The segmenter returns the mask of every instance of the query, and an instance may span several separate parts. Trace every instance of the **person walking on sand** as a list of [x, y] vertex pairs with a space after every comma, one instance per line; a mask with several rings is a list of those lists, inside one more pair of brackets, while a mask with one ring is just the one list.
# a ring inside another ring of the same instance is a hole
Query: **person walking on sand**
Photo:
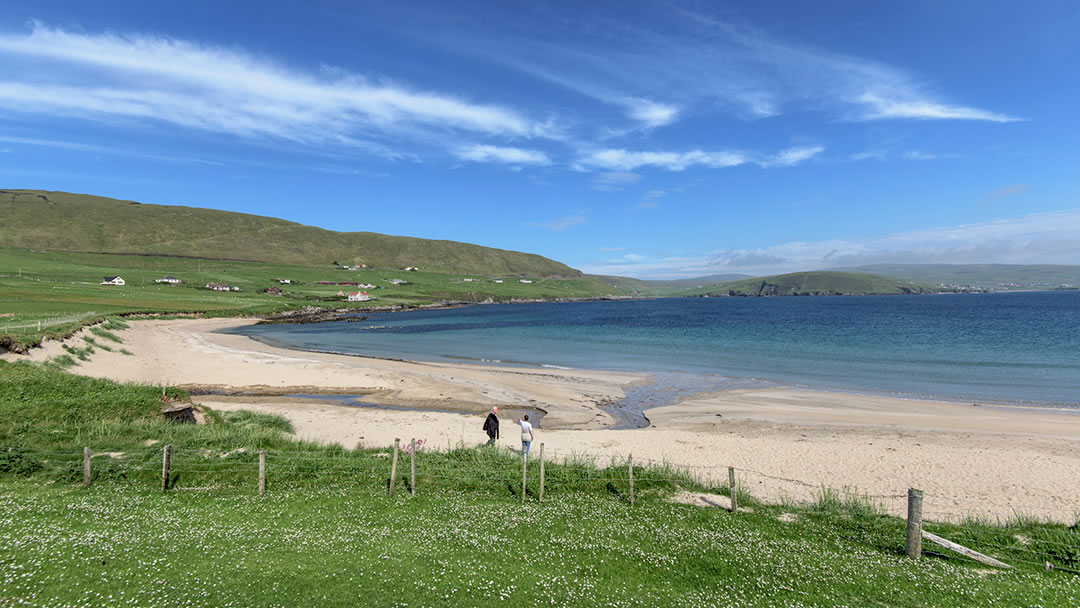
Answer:
[[520, 424], [521, 428], [522, 451], [523, 457], [528, 457], [529, 452], [534, 436], [532, 424], [529, 421], [529, 417], [526, 413], [518, 422]]
[[499, 436], [499, 420], [497, 415], [498, 411], [498, 407], [494, 406], [488, 414], [483, 426], [483, 430], [487, 433], [489, 439], [486, 445], [494, 445]]

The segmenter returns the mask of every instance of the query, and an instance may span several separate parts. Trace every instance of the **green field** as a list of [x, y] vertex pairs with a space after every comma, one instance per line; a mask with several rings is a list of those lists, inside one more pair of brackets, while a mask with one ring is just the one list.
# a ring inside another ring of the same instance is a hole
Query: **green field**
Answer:
[[[0, 336], [8, 336], [19, 344], [35, 344], [45, 335], [62, 335], [86, 322], [92, 322], [107, 314], [196, 312], [221, 315], [262, 314], [309, 306], [366, 309], [396, 305], [413, 306], [443, 302], [469, 302], [604, 297], [614, 293], [610, 285], [592, 277], [556, 278], [531, 277], [531, 283], [520, 283], [520, 277], [512, 276], [377, 269], [343, 270], [340, 265], [301, 266], [266, 263], [154, 256], [76, 253], [20, 249], [0, 249]], [[352, 285], [317, 285], [317, 281], [354, 282], [376, 285], [366, 291], [376, 299], [369, 302], [351, 303], [337, 293], [362, 290]], [[209, 282], [223, 282], [240, 288], [240, 292], [214, 292], [204, 288]], [[124, 286], [100, 286], [103, 277], [119, 275], [127, 282]], [[181, 285], [166, 285], [153, 282], [167, 274], [182, 279]], [[283, 290], [281, 296], [262, 293], [273, 286]], [[82, 315], [69, 323], [48, 324]], [[403, 279], [407, 284], [394, 285], [390, 279]], [[293, 283], [282, 286], [277, 279], [288, 279]], [[39, 332], [37, 321], [44, 322]]]
[[[629, 505], [627, 469], [579, 457], [547, 464], [544, 503], [538, 502], [538, 463], [530, 463], [526, 503], [520, 500], [521, 458], [504, 450], [448, 446], [418, 453], [417, 497], [410, 496], [407, 466], [399, 467], [396, 497], [388, 498], [389, 448], [352, 450], [293, 441], [289, 423], [278, 417], [237, 412], [225, 417], [209, 411], [206, 425], [166, 424], [158, 413], [160, 389], [75, 376], [32, 364], [0, 363], [0, 605], [71, 606], [298, 606], [496, 606], [989, 606], [1076, 606], [1080, 597], [1080, 549], [1078, 528], [1020, 519], [1003, 526], [927, 524], [931, 530], [989, 553], [1015, 566], [1009, 571], [990, 570], [963, 557], [931, 548], [918, 562], [903, 557], [904, 521], [880, 514], [869, 501], [825, 491], [815, 505], [764, 505], [740, 490], [740, 513], [669, 501], [677, 490], [724, 494], [664, 465], [635, 466], [636, 502]], [[160, 492], [161, 445], [174, 445], [170, 490]], [[267, 495], [256, 493], [257, 449], [268, 451]], [[92, 486], [82, 489], [82, 446], [92, 447]], [[1045, 560], [1058, 568], [1047, 573]]]

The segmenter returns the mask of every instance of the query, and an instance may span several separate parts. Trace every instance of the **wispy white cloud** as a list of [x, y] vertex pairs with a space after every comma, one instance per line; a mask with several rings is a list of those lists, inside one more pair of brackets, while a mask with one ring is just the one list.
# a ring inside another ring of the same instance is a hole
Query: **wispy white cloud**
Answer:
[[861, 119], [868, 120], [898, 118], [899, 119], [950, 119], [987, 121], [1003, 123], [1020, 121], [1021, 119], [1003, 114], [980, 109], [934, 102], [910, 92], [894, 90], [883, 94], [868, 92], [864, 93], [857, 98], [858, 103], [865, 105], [867, 110]]
[[573, 214], [547, 221], [529, 223], [532, 225], [554, 231], [563, 231], [573, 227], [577, 226], [586, 222], [586, 218], [581, 214]]
[[658, 127], [673, 123], [679, 118], [679, 108], [673, 104], [659, 103], [648, 99], [634, 98], [627, 98], [624, 103], [627, 108], [630, 117], [648, 127]]
[[1030, 187], [1026, 184], [1014, 184], [1009, 186], [997, 189], [990, 192], [979, 202], [983, 205], [988, 205], [1001, 200], [1027, 191]]
[[682, 171], [689, 167], [697, 165], [713, 168], [732, 167], [748, 162], [745, 156], [738, 152], [709, 152], [698, 150], [683, 152], [649, 151], [630, 151], [623, 149], [614, 149], [608, 148], [585, 153], [577, 162], [581, 167], [625, 171], [632, 171], [645, 167], [665, 169], [671, 171]]
[[489, 162], [519, 165], [550, 165], [551, 161], [547, 154], [538, 150], [477, 144], [460, 148], [455, 152], [459, 159], [477, 162]]
[[268, 138], [295, 142], [353, 146], [394, 155], [387, 145], [368, 141], [434, 138], [445, 134], [466, 133], [506, 137], [542, 137], [550, 133], [550, 122], [531, 119], [520, 112], [498, 105], [472, 102], [453, 95], [427, 91], [331, 68], [304, 71], [286, 67], [237, 49], [212, 46], [162, 36], [78, 33], [34, 23], [29, 34], [0, 34], [0, 54], [20, 59], [18, 70], [7, 70], [0, 81], [0, 108], [10, 111], [106, 121], [150, 121], [250, 138]]
[[[607, 103], [622, 105], [633, 119], [643, 120], [625, 100], [664, 98], [663, 106], [679, 109], [677, 113], [643, 113], [645, 121], [668, 124], [686, 113], [722, 111], [753, 121], [796, 111], [824, 112], [844, 120], [885, 120], [906, 119], [1011, 122], [1018, 118], [999, 112], [951, 102], [927, 85], [924, 77], [889, 64], [837, 52], [818, 46], [781, 38], [751, 24], [692, 11], [680, 6], [662, 3], [651, 6], [638, 6], [633, 20], [605, 14], [603, 25], [566, 14], [566, 22], [578, 24], [565, 30], [557, 41], [551, 40], [546, 31], [517, 28], [512, 33], [472, 32], [447, 37], [447, 45], [459, 51], [466, 45], [475, 54]], [[544, 14], [558, 13], [558, 9], [545, 8]]]
[[643, 168], [654, 168], [677, 172], [696, 166], [711, 168], [726, 168], [752, 163], [765, 167], [791, 167], [812, 158], [826, 149], [822, 146], [815, 145], [789, 148], [772, 155], [761, 155], [738, 151], [712, 151], [694, 150], [681, 152], [663, 151], [636, 151], [614, 148], [592, 150], [581, 155], [576, 163], [583, 169], [602, 169], [622, 171], [632, 171]]
[[796, 241], [748, 249], [730, 249], [702, 255], [655, 260], [581, 265], [586, 272], [601, 274], [617, 274], [642, 277], [689, 277], [713, 273], [738, 272], [761, 275], [879, 263], [1014, 263], [1075, 264], [1080, 258], [1080, 208], [948, 227], [942, 227], [876, 236], [816, 241]]
[[802, 146], [789, 148], [781, 151], [772, 157], [764, 159], [759, 163], [764, 167], [790, 167], [799, 164], [816, 156], [825, 150], [825, 146], [815, 145], [813, 146]]
[[615, 252], [626, 251], [626, 247], [599, 247], [598, 250], [604, 252]]
[[602, 191], [618, 191], [623, 189], [638, 182], [642, 178], [639, 174], [628, 171], [611, 171], [598, 174], [590, 180], [590, 187], [595, 190]]
[[193, 163], [219, 166], [223, 166], [227, 164], [216, 160], [187, 156], [166, 155], [140, 150], [106, 146], [53, 139], [0, 135], [0, 141], [21, 145], [69, 150], [94, 154], [115, 155], [170, 162]]

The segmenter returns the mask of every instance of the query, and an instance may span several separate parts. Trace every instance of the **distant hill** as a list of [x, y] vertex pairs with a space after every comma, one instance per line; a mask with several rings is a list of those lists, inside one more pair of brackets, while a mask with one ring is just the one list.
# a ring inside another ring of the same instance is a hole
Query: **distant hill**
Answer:
[[147, 254], [254, 261], [315, 266], [335, 262], [390, 268], [417, 266], [429, 271], [546, 277], [580, 277], [582, 272], [539, 255], [490, 248], [452, 241], [423, 239], [366, 232], [337, 232], [263, 216], [191, 207], [147, 204], [81, 194], [32, 190], [0, 190], [0, 215], [3, 219], [0, 247], [30, 248], [93, 253]]
[[648, 280], [625, 277], [604, 275], [586, 275], [596, 278], [613, 286], [621, 292], [636, 295], [678, 295], [689, 289], [700, 288], [738, 279], [749, 278], [751, 275], [737, 274], [719, 274], [686, 279], [660, 280]]
[[817, 271], [786, 274], [737, 280], [711, 287], [691, 291], [686, 295], [729, 296], [789, 296], [812, 295], [874, 295], [927, 293], [934, 290], [923, 285], [867, 274], [829, 271]]
[[863, 272], [936, 285], [964, 285], [992, 289], [1021, 289], [1052, 288], [1062, 286], [1080, 287], [1080, 265], [1023, 265], [1001, 264], [877, 264], [833, 269], [840, 271]]

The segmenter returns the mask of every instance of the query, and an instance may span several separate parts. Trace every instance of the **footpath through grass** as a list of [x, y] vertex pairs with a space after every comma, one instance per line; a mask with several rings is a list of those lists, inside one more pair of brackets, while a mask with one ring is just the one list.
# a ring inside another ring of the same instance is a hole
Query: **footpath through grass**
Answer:
[[[962, 557], [933, 550], [916, 562], [903, 557], [904, 521], [881, 514], [866, 503], [826, 492], [815, 505], [764, 505], [740, 495], [750, 510], [738, 513], [669, 501], [678, 490], [723, 493], [669, 467], [634, 467], [636, 505], [629, 505], [626, 467], [581, 460], [547, 464], [544, 503], [538, 501], [538, 463], [530, 463], [527, 501], [520, 502], [520, 458], [506, 451], [474, 448], [419, 452], [416, 497], [409, 496], [408, 455], [402, 454], [394, 499], [388, 496], [390, 448], [351, 450], [294, 441], [289, 423], [278, 417], [250, 413], [210, 414], [206, 425], [178, 425], [160, 420], [160, 387], [127, 385], [76, 376], [39, 365], [0, 363], [0, 606], [358, 606], [990, 606], [1080, 606], [1080, 577], [1061, 568], [1080, 570], [1080, 533], [1076, 527], [1019, 520], [1006, 526], [927, 526], [1016, 566], [1010, 571], [991, 570]], [[175, 446], [169, 492], [160, 492], [162, 445]], [[257, 496], [257, 450], [268, 453], [268, 494]], [[92, 447], [93, 484], [82, 489], [82, 446]], [[1060, 568], [1046, 573], [1045, 560]], [[170, 398], [185, 397], [169, 388]]]

